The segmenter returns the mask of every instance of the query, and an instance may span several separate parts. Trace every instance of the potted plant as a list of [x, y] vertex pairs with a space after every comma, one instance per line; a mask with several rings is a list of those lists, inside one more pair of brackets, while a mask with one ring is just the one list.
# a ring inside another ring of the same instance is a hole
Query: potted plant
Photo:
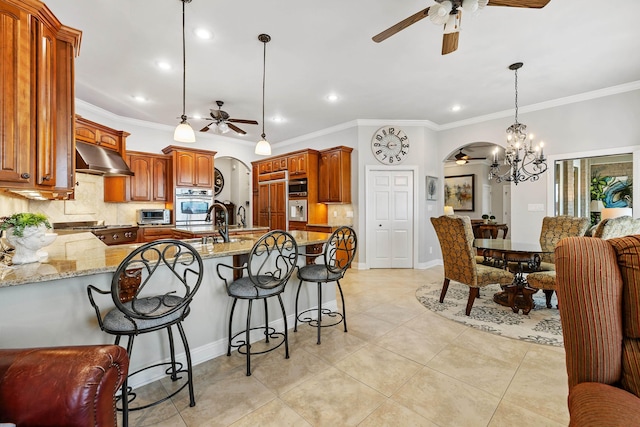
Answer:
[[25, 264], [39, 261], [42, 254], [37, 254], [40, 249], [52, 243], [55, 239], [57, 235], [52, 233], [47, 233], [47, 230], [52, 228], [46, 216], [42, 214], [34, 213], [18, 213], [5, 217], [0, 217], [0, 231], [6, 231], [6, 241], [16, 249], [12, 257], [12, 264]]
[[495, 219], [497, 218], [493, 215], [490, 215], [489, 218], [489, 223], [494, 224], [496, 223]]
[[484, 224], [487, 224], [489, 221], [489, 216], [488, 214], [484, 214], [480, 217], [483, 219]]

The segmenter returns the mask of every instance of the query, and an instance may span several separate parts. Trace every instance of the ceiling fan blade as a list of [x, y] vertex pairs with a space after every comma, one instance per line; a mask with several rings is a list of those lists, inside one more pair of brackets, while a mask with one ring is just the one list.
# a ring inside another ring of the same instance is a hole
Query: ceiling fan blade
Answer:
[[429, 6], [427, 8], [414, 14], [392, 26], [371, 38], [376, 43], [382, 42], [384, 40], [428, 16]]
[[445, 55], [455, 51], [458, 48], [459, 32], [455, 32], [451, 33], [445, 33], [443, 36], [442, 55]]
[[211, 123], [207, 125], [200, 130], [200, 132], [205, 132], [209, 131], [209, 127], [214, 123]]
[[241, 135], [245, 135], [246, 133], [246, 132], [236, 126], [231, 123], [227, 123], [230, 129], [231, 129], [237, 133]]
[[502, 6], [524, 8], [542, 8], [546, 6], [551, 0], [490, 0], [487, 6]]
[[226, 121], [228, 122], [241, 123], [245, 124], [249, 124], [258, 125], [258, 122], [254, 120], [239, 119], [235, 119], [231, 118]]

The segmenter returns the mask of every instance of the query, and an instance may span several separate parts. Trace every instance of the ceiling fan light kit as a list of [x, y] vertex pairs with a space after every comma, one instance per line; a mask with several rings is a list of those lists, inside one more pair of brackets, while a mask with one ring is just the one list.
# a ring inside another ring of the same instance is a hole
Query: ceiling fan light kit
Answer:
[[271, 155], [271, 147], [269, 143], [266, 139], [266, 136], [264, 128], [265, 124], [265, 95], [266, 61], [266, 45], [271, 39], [270, 35], [265, 34], [261, 34], [258, 36], [258, 40], [263, 43], [263, 69], [262, 92], [262, 129], [261, 140], [257, 142], [255, 149], [255, 154], [269, 156], [267, 155]]
[[513, 182], [517, 184], [528, 180], [533, 181], [537, 181], [542, 173], [546, 172], [547, 165], [543, 150], [544, 144], [542, 141], [534, 147], [533, 143], [534, 135], [526, 133], [527, 125], [518, 122], [518, 70], [524, 65], [521, 61], [510, 65], [509, 69], [515, 72], [515, 120], [513, 124], [508, 127], [506, 131], [507, 137], [507, 143], [504, 153], [504, 159], [503, 164], [508, 165], [508, 169], [504, 172], [501, 170], [498, 158], [498, 149], [494, 150], [493, 155], [493, 160], [489, 174], [489, 179], [496, 179], [497, 182]]
[[187, 121], [186, 111], [186, 54], [185, 31], [185, 4], [191, 2], [191, 0], [178, 0], [182, 2], [182, 47], [183, 59], [182, 100], [182, 110], [181, 121], [174, 131], [174, 141], [189, 143], [195, 142], [195, 133]]
[[444, 32], [442, 50], [442, 56], [457, 50], [460, 27], [461, 15], [461, 9], [468, 13], [475, 14], [480, 10], [487, 6], [500, 6], [522, 8], [542, 8], [551, 0], [435, 0], [436, 4], [426, 8], [393, 25], [372, 38], [374, 42], [378, 43], [384, 40], [428, 16], [432, 23], [439, 25], [444, 25]]

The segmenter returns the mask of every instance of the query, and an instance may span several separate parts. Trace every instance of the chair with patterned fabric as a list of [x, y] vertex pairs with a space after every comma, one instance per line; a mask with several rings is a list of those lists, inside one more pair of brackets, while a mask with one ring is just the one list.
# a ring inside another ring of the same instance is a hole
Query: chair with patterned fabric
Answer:
[[[606, 219], [600, 222], [596, 227], [593, 236], [605, 239], [640, 233], [640, 220], [635, 220], [630, 217], [622, 217]], [[527, 281], [531, 287], [538, 289], [542, 289], [545, 294], [547, 308], [552, 308], [551, 299], [556, 288], [556, 279], [555, 266], [545, 265], [544, 268], [541, 264], [541, 271], [529, 273], [527, 277]], [[572, 220], [578, 225], [574, 226], [565, 226], [563, 230], [572, 230], [578, 233], [582, 232], [582, 224], [578, 221]], [[566, 225], [568, 220], [563, 217], [555, 217], [564, 219], [560, 220]], [[548, 238], [548, 244], [551, 244], [554, 239]], [[581, 236], [585, 233], [580, 234], [574, 234], [575, 237]], [[551, 227], [551, 229], [557, 229], [562, 227]], [[548, 233], [549, 238], [554, 233]], [[559, 232], [554, 235], [563, 234]], [[565, 217], [569, 219], [575, 217]], [[541, 245], [542, 243], [542, 234], [541, 236]]]
[[557, 245], [555, 252], [557, 280], [557, 289], [568, 376], [570, 426], [590, 427], [601, 426], [640, 426], [640, 234], [604, 240], [587, 237], [575, 237], [564, 239]]
[[476, 263], [475, 258], [475, 250], [473, 246], [474, 237], [470, 219], [468, 216], [446, 215], [438, 217], [432, 217], [431, 221], [434, 227], [440, 243], [444, 267], [444, 280], [439, 302], [443, 302], [451, 280], [459, 282], [469, 286], [469, 296], [465, 312], [469, 316], [475, 299], [479, 294], [479, 288], [495, 283], [503, 285], [511, 284], [513, 280], [513, 274], [506, 270]]
[[593, 233], [593, 237], [596, 237], [606, 239], [625, 236], [629, 235], [640, 234], [640, 219], [635, 219], [629, 216], [621, 216], [623, 217], [608, 218], [601, 221], [597, 224]]

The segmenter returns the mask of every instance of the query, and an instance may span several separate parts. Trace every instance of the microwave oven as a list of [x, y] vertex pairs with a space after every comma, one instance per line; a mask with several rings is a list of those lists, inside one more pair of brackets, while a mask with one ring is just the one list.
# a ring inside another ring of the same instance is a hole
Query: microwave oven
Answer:
[[307, 197], [308, 191], [307, 179], [299, 179], [295, 180], [288, 180], [288, 193], [289, 197]]
[[150, 224], [170, 224], [171, 222], [169, 209], [137, 209], [137, 222], [139, 225]]

